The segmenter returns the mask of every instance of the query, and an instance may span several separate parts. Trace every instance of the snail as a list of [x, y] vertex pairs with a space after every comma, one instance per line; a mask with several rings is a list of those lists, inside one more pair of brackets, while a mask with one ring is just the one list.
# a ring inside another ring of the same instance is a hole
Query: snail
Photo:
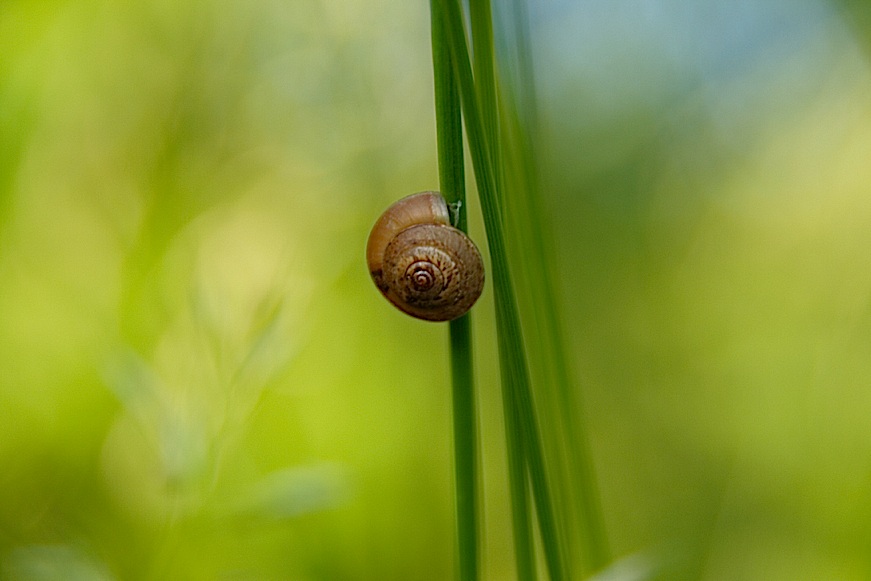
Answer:
[[384, 296], [400, 310], [414, 317], [430, 321], [449, 321], [464, 315], [478, 299], [483, 289], [484, 277], [483, 261], [477, 247], [466, 234], [451, 225], [450, 213], [447, 203], [439, 192], [430, 191], [417, 193], [399, 200], [389, 207], [376, 222], [369, 237], [367, 247], [367, 262], [373, 280]]

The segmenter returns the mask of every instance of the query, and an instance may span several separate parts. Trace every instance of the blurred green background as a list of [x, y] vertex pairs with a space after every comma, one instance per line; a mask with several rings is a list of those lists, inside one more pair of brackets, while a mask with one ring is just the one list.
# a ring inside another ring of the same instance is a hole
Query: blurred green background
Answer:
[[[383, 300], [370, 282], [363, 258], [367, 230], [391, 200], [437, 185], [427, 3], [350, 0], [140, 2], [6, 0], [0, 3], [0, 578], [12, 580], [445, 580], [453, 576], [453, 501], [446, 327], [407, 319]], [[541, 114], [539, 153], [544, 161], [542, 206], [552, 215], [569, 348], [582, 390], [612, 549], [630, 573], [639, 559], [666, 563], [674, 579], [871, 579], [871, 74], [866, 10], [861, 2], [544, 0], [529, 4]], [[486, 289], [475, 320], [481, 403], [487, 538], [486, 579], [511, 579], [513, 569], [491, 295]], [[472, 201], [472, 236], [485, 239]]]

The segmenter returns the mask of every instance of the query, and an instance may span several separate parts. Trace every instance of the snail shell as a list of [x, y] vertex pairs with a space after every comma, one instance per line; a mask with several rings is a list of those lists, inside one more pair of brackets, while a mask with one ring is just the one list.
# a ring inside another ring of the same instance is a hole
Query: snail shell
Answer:
[[421, 192], [401, 199], [388, 208], [375, 224], [369, 238], [367, 248], [367, 262], [374, 282], [385, 297], [398, 308], [411, 316], [430, 321], [449, 321], [464, 315], [477, 300], [483, 290], [484, 276], [483, 260], [476, 246], [466, 234], [451, 225], [448, 207], [440, 192]]

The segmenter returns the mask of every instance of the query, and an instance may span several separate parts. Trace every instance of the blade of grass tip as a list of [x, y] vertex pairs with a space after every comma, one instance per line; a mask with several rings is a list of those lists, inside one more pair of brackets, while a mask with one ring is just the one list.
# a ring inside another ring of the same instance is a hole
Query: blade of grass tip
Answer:
[[[449, 323], [452, 379], [458, 566], [459, 581], [478, 581], [479, 569], [478, 451], [470, 314]], [[441, 190], [448, 202], [458, 204], [456, 228], [466, 231], [465, 189], [461, 110], [443, 26], [444, 20], [435, 14], [436, 7], [431, 4], [432, 46], [440, 184]]]
[[514, 90], [501, 93], [504, 125], [510, 128], [504, 132], [514, 155], [510, 165], [515, 171], [510, 199], [520, 207], [510, 214], [518, 240], [515, 248], [522, 248], [529, 258], [521, 263], [529, 271], [525, 278], [532, 308], [535, 342], [543, 362], [539, 367], [544, 377], [543, 386], [552, 386], [557, 400], [551, 399], [551, 410], [555, 416], [549, 426], [559, 425], [556, 446], [565, 448], [563, 461], [573, 484], [562, 488], [568, 505], [575, 507], [586, 564], [592, 570], [600, 569], [610, 561], [599, 493], [584, 427], [583, 407], [566, 352], [566, 345], [556, 298], [554, 268], [555, 244], [542, 206], [539, 185], [539, 163], [534, 145], [537, 109], [528, 19], [524, 0], [511, 0], [510, 19], [514, 35], [505, 46], [513, 49], [510, 55], [501, 61], [514, 68], [507, 75], [514, 81], [505, 86]]
[[538, 425], [531, 393], [528, 368], [514, 292], [512, 285], [501, 218], [500, 202], [495, 189], [495, 169], [490, 165], [491, 157], [475, 95], [473, 78], [463, 24], [461, 7], [458, 0], [438, 0], [445, 23], [453, 65], [458, 83], [470, 149], [480, 196], [493, 268], [494, 289], [497, 319], [497, 332], [503, 381], [504, 397], [515, 407], [522, 440], [520, 448], [528, 464], [543, 548], [550, 577], [553, 581], [562, 581], [566, 576], [542, 451]]

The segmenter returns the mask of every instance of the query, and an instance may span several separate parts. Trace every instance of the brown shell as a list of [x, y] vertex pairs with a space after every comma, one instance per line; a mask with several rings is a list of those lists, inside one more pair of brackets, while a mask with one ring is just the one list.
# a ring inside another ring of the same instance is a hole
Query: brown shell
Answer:
[[403, 199], [392, 205], [374, 225], [367, 247], [367, 258], [371, 274], [375, 283], [387, 299], [405, 313], [418, 318], [431, 321], [449, 321], [464, 315], [477, 300], [483, 290], [484, 276], [483, 261], [477, 248], [468, 236], [451, 226], [447, 205], [439, 192], [423, 192]]

